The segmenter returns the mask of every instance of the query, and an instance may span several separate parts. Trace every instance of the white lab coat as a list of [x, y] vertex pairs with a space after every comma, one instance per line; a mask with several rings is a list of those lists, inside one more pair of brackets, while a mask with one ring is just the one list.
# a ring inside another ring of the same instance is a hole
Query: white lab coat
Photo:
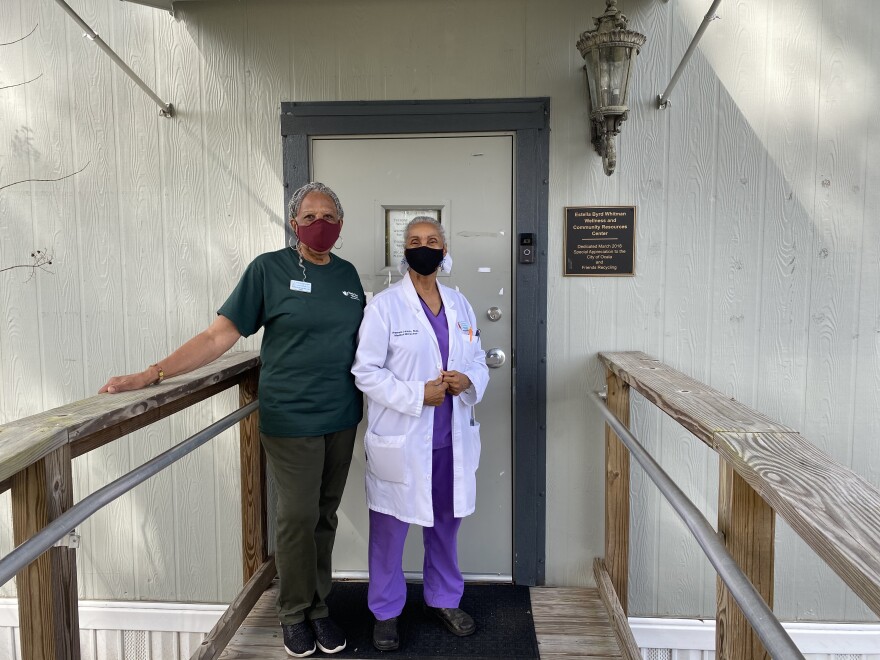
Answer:
[[[425, 383], [438, 377], [443, 366], [437, 339], [407, 271], [401, 281], [376, 295], [367, 306], [359, 333], [359, 342], [352, 370], [357, 386], [367, 397], [367, 430], [364, 440], [367, 457], [366, 486], [368, 508], [391, 515], [402, 521], [425, 526], [434, 526], [431, 488], [434, 406], [423, 406]], [[455, 517], [464, 517], [474, 512], [476, 493], [476, 472], [480, 455], [480, 435], [473, 408], [481, 400], [488, 382], [488, 373], [473, 310], [462, 294], [438, 283], [449, 328], [449, 355], [447, 368], [466, 374], [472, 383], [470, 388], [453, 398], [452, 443]]]

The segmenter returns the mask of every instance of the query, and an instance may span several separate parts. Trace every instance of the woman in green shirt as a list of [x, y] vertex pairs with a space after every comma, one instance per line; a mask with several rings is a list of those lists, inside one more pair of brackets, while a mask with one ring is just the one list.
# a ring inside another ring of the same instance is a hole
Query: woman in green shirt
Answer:
[[362, 417], [362, 400], [350, 371], [354, 357], [357, 332], [363, 315], [364, 295], [356, 269], [348, 262], [330, 253], [343, 225], [343, 210], [335, 193], [322, 183], [313, 182], [295, 191], [289, 206], [289, 221], [298, 240], [296, 245], [255, 257], [210, 326], [162, 360], [138, 373], [110, 378], [100, 391], [112, 393], [141, 388], [204, 366], [227, 352], [241, 336], [248, 336], [263, 328], [259, 392], [261, 441], [278, 489], [276, 548], [275, 557], [279, 575], [278, 610], [287, 654], [297, 657], [312, 655], [317, 647], [329, 654], [345, 649], [345, 635], [329, 617], [326, 599], [331, 587], [331, 557], [337, 523], [336, 515], [349, 469], [357, 425]]

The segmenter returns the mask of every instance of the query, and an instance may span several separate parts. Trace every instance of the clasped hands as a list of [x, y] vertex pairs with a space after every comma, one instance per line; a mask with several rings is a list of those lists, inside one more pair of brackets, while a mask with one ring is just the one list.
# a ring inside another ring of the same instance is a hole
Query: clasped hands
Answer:
[[442, 404], [445, 398], [446, 394], [457, 395], [470, 387], [471, 382], [467, 375], [457, 371], [450, 370], [448, 371], [441, 371], [441, 375], [437, 378], [425, 383], [424, 398], [424, 405], [434, 406], [438, 406]]

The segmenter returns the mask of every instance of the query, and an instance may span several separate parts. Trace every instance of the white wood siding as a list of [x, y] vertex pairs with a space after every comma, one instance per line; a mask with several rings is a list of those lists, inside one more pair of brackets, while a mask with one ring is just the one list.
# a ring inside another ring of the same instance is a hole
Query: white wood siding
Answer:
[[[653, 107], [709, 5], [705, 0], [621, 0], [632, 26], [649, 35], [637, 66], [617, 172], [608, 179], [588, 144], [582, 62], [573, 44], [605, 6], [600, 0], [332, 0], [181, 3], [177, 15], [111, 0], [70, 0], [71, 4], [163, 98], [174, 103], [179, 115], [170, 121], [48, 0], [3, 0], [0, 4], [0, 44], [18, 38], [39, 23], [34, 36], [0, 49], [0, 87], [44, 74], [36, 83], [0, 91], [0, 185], [20, 179], [60, 176], [89, 163], [84, 173], [61, 182], [23, 184], [0, 191], [0, 266], [26, 262], [32, 248], [51, 248], [54, 274], [0, 273], [0, 423], [86, 396], [113, 374], [143, 368], [208, 324], [251, 257], [282, 244], [280, 101], [315, 101], [550, 96], [552, 100], [548, 320], [548, 583], [590, 584], [590, 560], [602, 553], [602, 430], [598, 416], [583, 402], [587, 391], [602, 385], [599, 350], [643, 350], [790, 425], [876, 485], [880, 482], [880, 132], [871, 116], [880, 102], [880, 4], [869, 0], [726, 0], [663, 113]], [[84, 524], [78, 574], [83, 598], [229, 601], [240, 583], [236, 440], [232, 431]], [[631, 602], [634, 614], [712, 615], [715, 574], [651, 483], [636, 469], [633, 477]], [[638, 205], [636, 278], [562, 278], [562, 207], [612, 203]], [[871, 614], [782, 523], [778, 524], [777, 610], [784, 619], [871, 620]], [[230, 392], [76, 462], [76, 496], [83, 496], [236, 406]], [[636, 396], [633, 429], [711, 520], [717, 515], [717, 458]], [[11, 548], [8, 495], [0, 499], [3, 510], [0, 552]]]

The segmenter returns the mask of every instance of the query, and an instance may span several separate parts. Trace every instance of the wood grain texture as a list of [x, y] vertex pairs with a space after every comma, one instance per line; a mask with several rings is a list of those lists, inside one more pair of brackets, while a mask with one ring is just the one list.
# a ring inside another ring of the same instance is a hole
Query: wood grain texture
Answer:
[[226, 647], [230, 640], [250, 613], [256, 603], [262, 596], [277, 574], [274, 558], [272, 556], [255, 571], [236, 598], [231, 602], [228, 608], [221, 618], [192, 655], [190, 660], [215, 660]]
[[[589, 563], [592, 557], [603, 554], [601, 500], [604, 482], [599, 436], [595, 445], [569, 438], [559, 444], [550, 439], [567, 437], [569, 428], [592, 428], [601, 433], [602, 425], [598, 415], [583, 405], [579, 392], [601, 388], [604, 376], [601, 366], [594, 362], [585, 369], [581, 359], [573, 361], [567, 357], [583, 350], [584, 358], [596, 349], [588, 345], [593, 330], [600, 327], [607, 333], [606, 314], [586, 314], [584, 298], [588, 296], [583, 278], [571, 278], [582, 282], [564, 286], [549, 284], [547, 290], [547, 347], [559, 347], [547, 353], [547, 505], [546, 509], [548, 538], [565, 538], [565, 543], [547, 542], [546, 580], [548, 584], [591, 585], [592, 579]], [[511, 31], [524, 29], [526, 67], [523, 96], [552, 96], [550, 145], [551, 173], [548, 184], [550, 226], [561, 221], [562, 208], [569, 204], [587, 204], [591, 193], [587, 183], [588, 174], [595, 164], [592, 158], [566, 157], [567, 165], [560, 168], [559, 154], [582, 153], [587, 141], [587, 124], [581, 112], [557, 112], [558, 107], [578, 108], [585, 96], [586, 83], [577, 51], [574, 47], [579, 31], [592, 24], [587, 5], [570, 3], [564, 12], [546, 11], [547, 6], [526, 1], [523, 14]], [[561, 280], [563, 235], [551, 229], [548, 233], [545, 258], [549, 282]], [[570, 520], [579, 520], [584, 524], [570, 525]]]
[[[17, 579], [22, 656], [28, 660], [80, 660], [77, 592], [76, 551], [69, 548], [52, 548], [41, 555], [18, 574]], [[71, 461], [69, 447], [65, 445], [14, 477], [12, 493], [15, 542], [21, 544], [71, 507], [73, 503]]]
[[[248, 227], [253, 254], [278, 249], [286, 244], [287, 237], [283, 231], [287, 223], [282, 184], [282, 141], [280, 137], [279, 118], [281, 101], [301, 98], [293, 80], [292, 44], [299, 41], [290, 39], [289, 26], [293, 23], [291, 15], [296, 5], [286, 2], [273, 4], [272, 11], [248, 11], [244, 49], [246, 70], [250, 72], [246, 80], [245, 96], [247, 117], [246, 179]], [[255, 349], [261, 333], [250, 339]]]
[[[126, 355], [125, 318], [117, 312], [123, 303], [121, 224], [119, 219], [117, 130], [118, 115], [112, 111], [114, 88], [119, 70], [90, 40], [81, 38], [82, 31], [69, 20], [67, 26], [70, 41], [72, 98], [77, 109], [71, 128], [76, 158], [90, 165], [75, 181], [75, 212], [77, 220], [77, 256], [75, 263], [78, 270], [84, 313], [102, 320], [83, 333], [83, 361], [91, 367], [82, 373], [86, 393], [96, 392], [116, 366], [124, 364]], [[114, 593], [130, 593], [134, 587], [132, 575], [118, 569], [130, 561], [133, 544], [132, 529], [118, 524], [131, 516], [127, 497], [115, 501], [81, 524], [81, 534], [91, 548], [92, 570], [80, 570], [80, 587], [84, 597], [105, 598]], [[122, 475], [132, 468], [128, 448], [121, 443], [102, 448], [75, 464], [75, 485], [88, 492]], [[108, 35], [120, 5], [90, 3], [77, 8], [82, 19], [112, 45], [115, 40]], [[101, 539], [101, 543], [89, 544], [89, 539]]]
[[[856, 359], [854, 336], [858, 331], [859, 291], [848, 283], [859, 277], [861, 248], [862, 224], [866, 219], [863, 190], [866, 160], [865, 132], [856, 135], [840, 125], [840, 99], [854, 93], [863, 94], [868, 81], [876, 75], [871, 68], [849, 65], [863, 58], [869, 51], [871, 40], [871, 21], [867, 20], [868, 3], [850, 4], [835, 1], [821, 3], [820, 22], [822, 47], [819, 76], [816, 176], [812, 183], [815, 193], [813, 220], [815, 227], [814, 259], [810, 263], [810, 316], [804, 416], [802, 433], [833, 459], [852, 467], [853, 443], [852, 429]], [[799, 589], [819, 618], [827, 618], [844, 603], [846, 590], [840, 583], [831, 581], [829, 569], [813, 558], [800, 554], [798, 559], [809, 578], [799, 582]], [[851, 120], [861, 123], [854, 115]]]
[[[630, 452], [606, 423], [605, 432], [605, 552], [602, 570], [607, 570], [621, 607], [625, 614], [628, 610], [630, 505]], [[607, 390], [606, 405], [624, 426], [629, 426], [630, 407], [629, 386], [608, 369], [606, 374]], [[594, 576], [597, 569], [594, 562]]]
[[[572, 277], [564, 291], [568, 295], [564, 303], [568, 310], [566, 346], [570, 352], [592, 357], [599, 348], [616, 344], [617, 329], [615, 320], [617, 312], [617, 293], [624, 278]], [[620, 179], [607, 176], [604, 172], [601, 158], [587, 150], [589, 155], [565, 170], [569, 183], [569, 204], [606, 205], [618, 203]], [[567, 375], [564, 389], [575, 399], [578, 391], [589, 392], [602, 388], [606, 383], [606, 375], [598, 361], [590, 359], [584, 368], [575, 369]], [[597, 486], [603, 486], [602, 476], [583, 472], [583, 466], [591, 464], [591, 460], [585, 453], [576, 459], [582, 465], [580, 474], [573, 473], [565, 483], [567, 487], [585, 491], [580, 496], [591, 502], [596, 495], [590, 485], [595, 477]], [[580, 101], [588, 96], [586, 75], [583, 69], [583, 60], [577, 50], [573, 48], [570, 63], [571, 80], [567, 94], [581, 93]], [[582, 31], [594, 24], [588, 7], [585, 3], [578, 10], [581, 19], [566, 26], [566, 32], [569, 36], [562, 45], [576, 44]], [[588, 429], [591, 425], [593, 416], [599, 414], [590, 407], [582, 408], [575, 404], [571, 413], [575, 416], [569, 422]], [[583, 134], [583, 144], [588, 145], [591, 139], [589, 122], [576, 114], [568, 118], [578, 138]], [[579, 564], [592, 581], [591, 559], [607, 553], [596, 551], [590, 556], [589, 544], [577, 549], [585, 555]], [[561, 461], [569, 461], [584, 449], [580, 447], [569, 447], [575, 454], [559, 456]], [[591, 584], [581, 577], [579, 582], [565, 584]], [[552, 355], [556, 352], [548, 345], [548, 354]], [[595, 313], [594, 309], [602, 309], [603, 313]], [[553, 326], [550, 315], [548, 326]], [[629, 552], [627, 547], [626, 557], [627, 565]], [[575, 486], [578, 481], [588, 482]], [[560, 247], [559, 256], [564, 257]], [[568, 515], [578, 515], [573, 511]]]
[[4, 481], [10, 479], [16, 474], [68, 443], [68, 430], [62, 426], [54, 428], [48, 428], [41, 424], [37, 425], [14, 422], [0, 427], [0, 440], [2, 444], [0, 451], [0, 472], [3, 476]]
[[[204, 110], [201, 119], [204, 134], [202, 145], [205, 176], [205, 209], [214, 247], [207, 261], [210, 309], [219, 309], [232, 291], [253, 256], [247, 207], [246, 171], [235, 165], [245, 161], [248, 116], [245, 97], [247, 81], [244, 43], [247, 27], [247, 9], [242, 3], [225, 3], [210, 12], [199, 11], [196, 15], [199, 25], [198, 46], [203, 58], [200, 72]], [[235, 430], [231, 429], [213, 442], [211, 456], [214, 475], [213, 508], [218, 512], [235, 511], [239, 502], [239, 448]], [[217, 553], [217, 571], [214, 577], [219, 600], [230, 601], [238, 590], [242, 542], [240, 525], [228, 525], [224, 513], [216, 517], [214, 536]], [[238, 393], [231, 391], [211, 401], [211, 416], [216, 419], [236, 408], [239, 400]]]
[[[82, 295], [77, 258], [78, 226], [71, 219], [70, 210], [75, 208], [75, 177], [55, 182], [36, 182], [30, 185], [34, 245], [50, 247], [53, 254], [53, 274], [33, 280], [34, 307], [41, 315], [39, 334], [29, 338], [28, 354], [34, 355], [39, 341], [39, 369], [42, 373], [42, 407], [29, 410], [26, 415], [84, 397], [84, 381], [80, 366], [83, 358], [83, 330], [81, 321]], [[43, 74], [38, 83], [26, 86], [28, 147], [32, 177], [53, 178], [79, 169], [83, 165], [75, 156], [75, 143], [70, 138], [70, 98], [73, 82], [66, 73], [70, 64], [70, 53], [65, 35], [70, 19], [56, 7], [40, 2], [21, 2], [22, 25], [40, 26], [21, 46], [26, 71]], [[10, 52], [7, 46], [1, 56], [4, 60]], [[47, 376], [45, 368], [51, 366], [51, 376]]]
[[726, 84], [719, 87], [717, 130], [716, 181], [727, 181], [728, 185], [718, 187], [715, 194], [715, 213], [726, 220], [715, 224], [713, 240], [713, 260], [714, 302], [712, 309], [711, 371], [708, 383], [729, 395], [739, 394], [743, 403], [755, 407], [754, 389], [759, 371], [755, 347], [759, 330], [763, 260], [764, 192], [768, 154], [761, 146], [766, 140], [765, 88], [770, 74], [764, 66], [768, 26], [768, 5], [747, 0], [735, 0], [725, 8], [728, 20], [714, 22], [712, 36], [719, 49], [731, 53], [731, 57], [717, 58], [713, 63], [718, 76]]
[[[125, 371], [139, 370], [163, 357], [171, 345], [165, 319], [166, 274], [162, 264], [164, 238], [160, 181], [161, 163], [158, 144], [162, 119], [157, 115], [156, 108], [138, 87], [125, 77], [114, 72], [112, 106], [116, 114], [117, 190], [116, 212], [120, 235], [120, 262], [126, 274], [122, 282], [122, 307], [117, 313], [121, 319], [125, 340]], [[126, 520], [137, 521], [130, 537], [130, 548], [124, 548], [122, 566], [132, 566], [128, 587], [131, 598], [165, 600], [175, 593], [174, 572], [165, 568], [176, 551], [173, 537], [165, 521], [174, 519], [171, 470], [161, 472], [125, 496], [111, 515], [120, 527], [129, 525]], [[157, 84], [155, 66], [156, 48], [153, 10], [113, 3], [112, 23], [104, 34], [123, 59], [161, 96], [164, 92]], [[109, 428], [73, 446], [74, 456], [133, 431], [130, 436], [118, 442], [120, 451], [127, 452], [131, 466], [140, 465], [181, 440], [172, 435], [170, 421], [157, 421], [173, 411], [168, 407], [160, 407], [117, 428], [119, 435]], [[99, 476], [100, 464], [91, 468], [89, 477]], [[88, 492], [85, 483], [79, 492]]]
[[[823, 58], [822, 48], [809, 48], [804, 45], [821, 43], [822, 0], [782, 0], [769, 3], [767, 57], [769, 72], [784, 84], [767, 86], [769, 129], [765, 148], [772, 161], [767, 171], [761, 309], [762, 324], [767, 330], [760, 333], [758, 354], [771, 369], [763, 369], [756, 385], [757, 400], [762, 411], [794, 428], [803, 428], [806, 392], [809, 386], [807, 366], [810, 356], [809, 346], [811, 265], [817, 258], [814, 215], [817, 175], [816, 166], [820, 71]], [[811, 552], [798, 552], [797, 537], [785, 524], [778, 526], [777, 546], [789, 556], [799, 553], [798, 558], [777, 565], [777, 613], [783, 618], [798, 618], [815, 609], [805, 599], [805, 594], [812, 591], [811, 601], [822, 598], [813, 579], [817, 572], [807, 565], [814, 560]], [[801, 108], [797, 113], [790, 112], [793, 107]]]
[[530, 590], [536, 634], [538, 639], [541, 658], [545, 660], [580, 657], [597, 658], [619, 658], [623, 657], [606, 610], [596, 588], [534, 587]]
[[[43, 380], [39, 351], [40, 322], [39, 307], [35, 302], [38, 298], [37, 278], [30, 278], [26, 269], [2, 273], [0, 283], [0, 306], [4, 311], [0, 327], [0, 370], [6, 376], [0, 384], [0, 423], [41, 410], [43, 403]], [[4, 126], [0, 158], [0, 185], [30, 178], [33, 170], [34, 146], [33, 128], [29, 124], [29, 88], [36, 82], [0, 91], [0, 118]], [[29, 263], [34, 241], [33, 195], [32, 184], [24, 183], [0, 191], [0, 227], [2, 234], [0, 245], [0, 261], [4, 266]], [[34, 78], [38, 73], [22, 45], [4, 46], [0, 59], [0, 86], [13, 85]], [[25, 14], [22, 1], [14, 0], [0, 6], [0, 40], [7, 42], [26, 34], [32, 27], [24, 28]]]
[[593, 570], [599, 593], [608, 615], [623, 657], [629, 660], [641, 660], [641, 652], [633, 636], [625, 610], [619, 599], [611, 578], [602, 559], [596, 558], [593, 563]]
[[[671, 97], [678, 110], [668, 116], [668, 141], [666, 213], [669, 219], [666, 226], [664, 268], [663, 340], [660, 354], [665, 362], [707, 383], [711, 382], [710, 354], [714, 330], [712, 319], [716, 301], [715, 256], [713, 248], [719, 223], [713, 198], [718, 174], [718, 110], [721, 85], [701, 47], [693, 53]], [[658, 586], [658, 608], [660, 612], [693, 615], [710, 615], [714, 606], [713, 600], [706, 597], [707, 587], [714, 582], [714, 575], [698, 546], [676, 522], [663, 528], [659, 540], [659, 562], [663, 568]], [[685, 486], [684, 491], [704, 513], [716, 499], [714, 473], [710, 468], [710, 456], [684, 433], [664, 420], [661, 426], [663, 465], [672, 478]], [[692, 2], [670, 4], [669, 70], [673, 69], [692, 38], [701, 17], [695, 16]], [[662, 90], [667, 85], [661, 78], [656, 87]]]
[[[242, 574], [245, 581], [249, 581], [266, 561], [268, 548], [267, 519], [267, 481], [266, 458], [260, 441], [259, 428], [259, 412], [254, 412], [239, 423], [241, 483]], [[253, 370], [239, 386], [239, 406], [244, 406], [256, 399], [259, 376], [258, 370]]]
[[[868, 126], [865, 182], [864, 187], [866, 212], [861, 241], [862, 251], [861, 259], [862, 269], [860, 281], [858, 342], [855, 377], [852, 468], [873, 484], [880, 485], [880, 444], [872, 440], [880, 437], [880, 370], [880, 223], [871, 209], [880, 209], [880, 160], [871, 156], [880, 150], [880, 126], [873, 120]], [[880, 61], [880, 13], [875, 12], [872, 23], [871, 47], [868, 59], [873, 62]], [[863, 602], [847, 592], [844, 614], [845, 620], [865, 618]], [[866, 102], [871, 103], [880, 102], [880, 79], [877, 75], [870, 77], [866, 90]]]
[[[876, 489], [847, 468], [835, 463], [795, 433], [774, 431], [772, 421], [766, 432], [722, 432], [718, 430], [739, 425], [746, 428], [755, 428], [765, 424], [763, 416], [750, 414], [749, 409], [709, 390], [704, 391], [706, 410], [698, 412], [692, 402], [670, 402], [660, 391], [692, 390], [693, 386], [680, 379], [673, 370], [657, 365], [648, 356], [633, 354], [602, 354], [602, 359], [610, 369], [675, 419], [680, 419], [698, 437], [704, 438], [804, 539], [866, 602], [877, 613], [877, 581], [880, 576], [876, 560], [880, 525], [876, 513], [865, 513], [864, 502], [880, 504]], [[798, 456], [798, 462], [793, 465], [782, 457]], [[745, 559], [747, 566], [760, 564], [759, 560]], [[855, 500], [849, 491], [860, 493]], [[729, 500], [725, 499], [722, 504], [729, 507]], [[860, 539], [853, 544], [852, 536]], [[764, 578], [763, 584], [772, 591]]]
[[204, 635], [201, 633], [178, 633], [178, 657], [183, 660], [192, 656], [192, 654], [196, 651], [203, 640]]
[[81, 456], [127, 435], [142, 428], [146, 427], [218, 394], [236, 385], [244, 375], [237, 374], [220, 381], [203, 387], [191, 393], [153, 408], [142, 414], [83, 437], [71, 444], [71, 449], [74, 457]]
[[[182, 7], [175, 20], [156, 20], [157, 81], [166, 97], [173, 99], [176, 113], [173, 121], [160, 123], [159, 147], [161, 160], [160, 183], [162, 189], [163, 251], [166, 287], [165, 298], [170, 301], [165, 318], [174, 346], [206, 328], [213, 320], [216, 310], [211, 304], [211, 261], [213, 229], [206, 204], [205, 134], [204, 55], [200, 48], [203, 27], [197, 16], [198, 8]], [[173, 473], [173, 486], [175, 514], [172, 522], [175, 544], [179, 549], [174, 558], [174, 572], [178, 591], [195, 600], [216, 601], [220, 597], [215, 576], [219, 567], [216, 539], [218, 520], [223, 515], [215, 507], [213, 450], [192, 452], [176, 464]], [[176, 437], [187, 437], [211, 422], [212, 405], [204, 403], [187, 409], [170, 420], [171, 433]], [[206, 489], [200, 483], [213, 484]]]
[[[722, 462], [720, 466], [719, 487], [718, 522], [717, 529], [733, 559], [771, 609], [773, 605], [774, 571], [775, 516], [773, 510], [729, 464]], [[770, 659], [768, 653], [725, 584], [719, 577], [716, 582], [717, 598], [716, 621], [716, 657], [720, 660]]]
[[[637, 204], [635, 277], [619, 279], [615, 284], [616, 291], [613, 344], [597, 346], [596, 350], [606, 350], [613, 346], [642, 351], [652, 355], [662, 355], [663, 331], [662, 323], [665, 297], [664, 279], [668, 255], [664, 246], [670, 220], [666, 211], [666, 197], [670, 174], [668, 167], [668, 115], [655, 110], [653, 106], [660, 82], [675, 64], [675, 54], [669, 51], [669, 39], [673, 19], [668, 5], [661, 3], [633, 3], [625, 11], [632, 24], [649, 36], [639, 55], [630, 90], [631, 112], [618, 142], [620, 180], [618, 197], [614, 203], [626, 198]], [[630, 551], [630, 580], [627, 607], [629, 613], [657, 612], [657, 585], [660, 572], [657, 549], [661, 525], [659, 492], [642, 470], [633, 470], [631, 474]], [[660, 413], [637, 394], [631, 398], [631, 430], [653, 456], [660, 456], [662, 442]]]
[[[811, 319], [807, 398], [803, 431], [824, 451], [845, 464], [850, 460], [850, 443], [830, 443], [831, 436], [839, 429], [850, 439], [854, 357], [852, 339], [858, 307], [858, 292], [844, 282], [855, 276], [859, 266], [862, 214], [865, 155], [865, 137], [848, 134], [834, 118], [840, 98], [865, 89], [867, 70], [847, 67], [845, 63], [853, 59], [852, 50], [866, 47], [870, 39], [870, 24], [862, 19], [862, 6], [841, 2], [822, 3], [821, 21], [824, 56], [820, 71], [817, 171], [815, 220], [818, 258], [812, 262], [811, 295]], [[830, 404], [837, 392], [845, 393], [849, 406], [835, 406]]]
[[[608, 616], [596, 588], [562, 588], [534, 587], [530, 590], [535, 628], [542, 660], [560, 660], [564, 658], [590, 658], [594, 660], [623, 657]], [[283, 649], [276, 611], [277, 583], [265, 591], [248, 616], [219, 657], [222, 660], [280, 660], [287, 657]], [[374, 658], [384, 657], [379, 651]]]
[[820, 558], [824, 560], [871, 609], [874, 613], [880, 615], [880, 492], [851, 470], [833, 461], [824, 453], [796, 433], [724, 433], [717, 436], [717, 452], [792, 528]]
[[0, 478], [5, 479], [18, 472], [63, 444], [63, 438], [58, 431], [65, 431], [69, 436], [69, 443], [87, 442], [90, 436], [95, 435], [114, 425], [119, 425], [164, 406], [170, 406], [196, 392], [207, 390], [221, 383], [235, 386], [238, 376], [259, 365], [259, 356], [252, 352], [242, 353], [230, 353], [211, 364], [184, 375], [169, 379], [158, 385], [135, 391], [112, 395], [98, 395], [1, 426]]
[[[295, 94], [296, 100], [315, 101], [319, 100], [330, 101], [339, 100], [338, 91], [338, 80], [340, 68], [339, 47], [323, 48], [324, 41], [320, 35], [312, 31], [305, 31], [294, 44], [289, 45], [290, 83], [289, 90]], [[323, 20], [343, 20], [341, 16], [344, 9], [337, 6], [322, 7], [311, 3], [301, 3], [294, 6], [289, 16], [292, 24], [309, 25], [315, 24]]]
[[[166, 121], [49, 0], [0, 2], [0, 42], [15, 39], [40, 22], [37, 33], [0, 53], [0, 86], [43, 71], [39, 82], [0, 93], [0, 186], [23, 172], [60, 174], [95, 157], [85, 177], [0, 191], [0, 264], [37, 240], [52, 243], [59, 262], [56, 273], [25, 285], [16, 276], [0, 275], [0, 423], [84, 397], [111, 374], [142, 367], [208, 323], [232, 266], [282, 245], [283, 210], [278, 104], [282, 100], [532, 96], [552, 97], [547, 260], [548, 296], [548, 540], [548, 579], [557, 583], [590, 585], [589, 561], [601, 552], [601, 420], [582, 405], [581, 389], [601, 383], [598, 350], [644, 350], [812, 438], [832, 454], [839, 448], [873, 484], [880, 484], [876, 366], [876, 168], [878, 145], [870, 108], [875, 107], [879, 3], [812, 0], [725, 0], [675, 96], [672, 111], [658, 112], [653, 104], [706, 10], [706, 0], [621, 3], [634, 28], [649, 36], [636, 65], [630, 115], [621, 132], [619, 169], [611, 179], [597, 173], [598, 158], [587, 142], [582, 63], [573, 43], [604, 5], [600, 0], [418, 3], [372, 0], [369, 5], [261, 0], [244, 3], [179, 3], [177, 17], [129, 3], [79, 3], [101, 34], [159, 93], [177, 103], [182, 121]], [[600, 201], [639, 206], [636, 278], [587, 283], [561, 277], [562, 207]], [[668, 534], [664, 505], [634, 471], [630, 596], [638, 612], [657, 613], [658, 575], [687, 570], [676, 562], [685, 532]], [[808, 550], [777, 567], [779, 614], [789, 618], [866, 618], [865, 609], [837, 586]], [[148, 515], [145, 531], [135, 539], [155, 558], [188, 534], [186, 480], [204, 466], [216, 473], [236, 448], [234, 439], [186, 473], [132, 501], [125, 525], [138, 526], [137, 514]], [[677, 465], [682, 482], [711, 516], [716, 469], [678, 426], [650, 413], [634, 396], [632, 427], [664, 464]], [[166, 427], [182, 438], [210, 413], [189, 412], [186, 423], [165, 421], [125, 445], [132, 463], [161, 448]], [[223, 525], [237, 529], [237, 515], [215, 491], [198, 504], [219, 511], [206, 533], [214, 539]], [[106, 478], [104, 461], [77, 460], [77, 487], [83, 494]], [[162, 566], [160, 582], [137, 577], [138, 593], [157, 594], [176, 582], [177, 570]], [[318, 34], [299, 34], [305, 25], [332, 25], [341, 38], [328, 47]], [[780, 524], [780, 551], [793, 550], [798, 538]], [[712, 602], [712, 584], [703, 580], [703, 602]], [[675, 578], [673, 588], [691, 589], [691, 584]], [[216, 565], [229, 570], [224, 549]], [[227, 587], [238, 588], [237, 568]], [[259, 336], [241, 342], [256, 349]], [[428, 21], [432, 38], [420, 38]], [[240, 226], [241, 246], [231, 245]]]
[[790, 432], [794, 430], [781, 424], [693, 378], [641, 352], [611, 353], [602, 352], [599, 357], [603, 364], [625, 382], [708, 446], [713, 447], [715, 434], [726, 432]]
[[[804, 406], [803, 393], [807, 386], [806, 375], [808, 328], [810, 309], [808, 268], [815, 256], [813, 210], [815, 194], [816, 135], [821, 49], [802, 48], [803, 44], [820, 42], [818, 15], [821, 11], [821, 0], [781, 0], [768, 5], [767, 61], [771, 74], [787, 83], [783, 85], [767, 85], [766, 96], [769, 128], [764, 147], [772, 161], [768, 165], [765, 192], [760, 315], [763, 323], [775, 331], [760, 333], [758, 352], [773, 368], [763, 370], [756, 384], [757, 397], [763, 410], [775, 419], [796, 427], [801, 426]], [[801, 111], [794, 115], [789, 110], [797, 104]]]
[[[42, 410], [46, 379], [42, 370], [40, 334], [42, 327], [39, 304], [41, 278], [31, 278], [25, 269], [0, 273], [0, 307], [4, 311], [0, 320], [0, 424]], [[39, 137], [34, 133], [40, 124], [37, 116], [31, 124], [30, 112], [37, 97], [29, 93], [38, 82], [0, 91], [0, 185], [29, 178], [35, 167], [44, 172], [54, 164], [48, 155], [46, 164], [39, 160], [46, 150], [45, 135]], [[0, 194], [0, 267], [29, 262], [29, 255], [34, 249], [37, 221], [34, 216], [35, 184], [24, 183], [5, 189]], [[0, 87], [16, 84], [40, 75], [41, 67], [22, 42], [0, 48]], [[33, 26], [24, 27], [32, 18], [30, 3], [12, 0], [0, 4], [0, 42], [5, 43], [25, 35]], [[8, 497], [4, 499], [2, 526], [0, 530], [0, 552], [5, 553], [12, 549], [14, 536]], [[15, 583], [10, 582], [0, 588], [0, 596], [15, 597]]]

